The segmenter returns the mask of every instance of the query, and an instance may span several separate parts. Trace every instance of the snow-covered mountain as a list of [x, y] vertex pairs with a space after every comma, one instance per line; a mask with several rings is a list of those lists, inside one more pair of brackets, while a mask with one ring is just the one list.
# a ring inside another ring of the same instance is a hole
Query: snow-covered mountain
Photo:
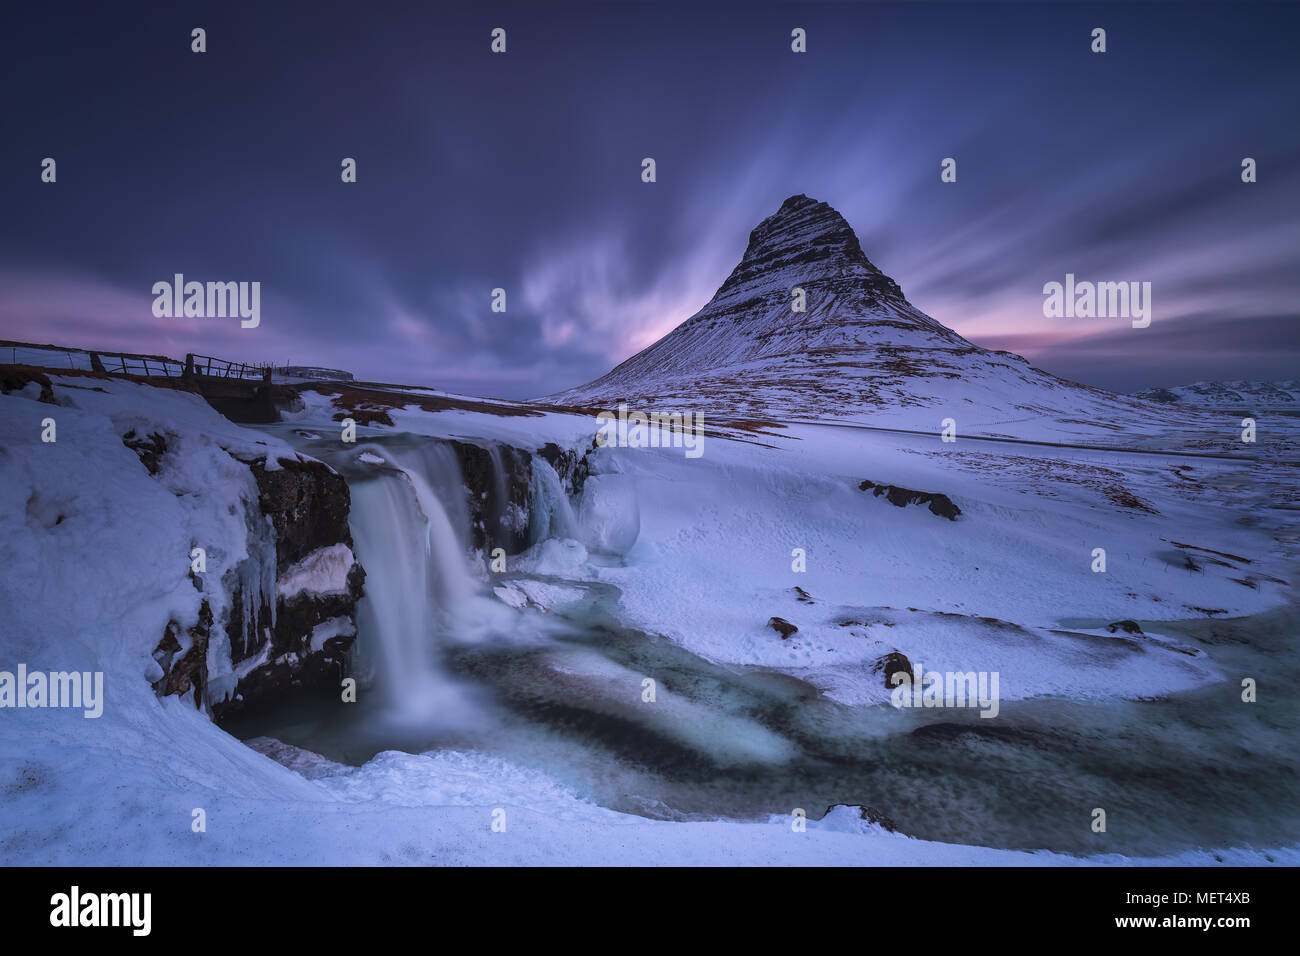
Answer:
[[1180, 386], [1151, 388], [1135, 393], [1140, 398], [1160, 402], [1230, 410], [1234, 411], [1252, 408], [1286, 409], [1300, 408], [1300, 378], [1274, 382], [1254, 381], [1199, 382]]
[[[1035, 413], [1051, 417], [1092, 416], [1104, 404], [1114, 419], [1139, 407], [1134, 400], [1062, 380], [1035, 368], [1018, 355], [978, 347], [910, 304], [897, 283], [868, 260], [847, 220], [826, 203], [795, 194], [753, 230], [743, 258], [705, 307], [657, 342], [592, 382], [551, 396], [553, 402], [572, 405], [609, 405], [624, 400], [633, 405], [681, 405], [739, 417], [874, 419], [888, 415], [891, 423], [937, 425], [937, 416], [906, 413], [935, 408], [987, 426]], [[805, 294], [806, 311], [793, 311], [796, 288]]]

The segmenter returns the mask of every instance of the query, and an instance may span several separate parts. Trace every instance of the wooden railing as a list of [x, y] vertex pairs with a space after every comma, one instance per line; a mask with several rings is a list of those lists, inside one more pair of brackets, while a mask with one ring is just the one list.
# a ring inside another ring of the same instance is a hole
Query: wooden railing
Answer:
[[268, 380], [273, 372], [273, 367], [268, 364], [260, 364], [238, 363], [209, 356], [191, 354], [187, 354], [184, 370], [188, 374], [209, 377]]
[[184, 364], [168, 357], [126, 353], [89, 352], [92, 370], [116, 374], [151, 376], [179, 377], [183, 374]]
[[225, 379], [269, 381], [273, 371], [272, 365], [236, 362], [206, 355], [187, 354], [184, 362], [166, 356], [81, 349], [49, 345], [0, 340], [0, 363], [26, 364], [53, 369], [62, 368], [65, 362], [69, 369], [135, 376], [180, 378], [209, 377]]

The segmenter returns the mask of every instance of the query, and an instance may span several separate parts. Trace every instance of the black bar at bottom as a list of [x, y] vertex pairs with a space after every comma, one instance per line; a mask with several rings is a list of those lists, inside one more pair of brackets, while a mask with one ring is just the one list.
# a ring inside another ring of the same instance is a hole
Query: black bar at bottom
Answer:
[[[568, 869], [561, 873], [519, 869], [462, 869], [454, 870], [332, 868], [6, 869], [0, 916], [6, 932], [64, 935], [187, 943], [203, 938], [255, 939], [259, 945], [366, 942], [393, 931], [476, 926], [496, 940], [501, 933], [530, 933], [539, 941], [552, 932], [624, 926], [632, 939], [655, 940], [685, 921], [738, 940], [764, 934], [781, 922], [797, 933], [846, 932], [864, 944], [943, 942], [983, 945], [1014, 939], [1048, 941], [1102, 938], [1186, 942], [1195, 937], [1227, 945], [1287, 929], [1292, 915], [1284, 912], [1295, 871], [1287, 868], [1077, 868], [962, 868], [775, 870]], [[144, 935], [144, 898], [119, 895], [148, 893], [148, 933]], [[118, 926], [72, 926], [71, 922], [112, 922], [116, 909]], [[71, 918], [74, 886], [79, 913]]]

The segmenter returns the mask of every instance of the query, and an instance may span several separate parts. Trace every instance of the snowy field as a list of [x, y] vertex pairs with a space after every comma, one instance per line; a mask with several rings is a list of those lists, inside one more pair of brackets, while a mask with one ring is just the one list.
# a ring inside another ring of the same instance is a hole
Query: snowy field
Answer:
[[[1244, 652], [1200, 640], [1193, 622], [1273, 616], [1291, 607], [1296, 544], [1291, 436], [1243, 459], [1198, 457], [1204, 435], [1163, 422], [1094, 444], [1127, 445], [1139, 452], [939, 440], [936, 427], [917, 435], [793, 422], [760, 427], [719, 426], [696, 460], [675, 449], [603, 448], [590, 455], [593, 476], [552, 537], [520, 556], [510, 580], [494, 584], [481, 555], [465, 555], [467, 575], [496, 626], [537, 634], [592, 592], [610, 596], [618, 621], [726, 673], [788, 678], [882, 736], [900, 719], [872, 662], [893, 651], [935, 670], [999, 672], [1002, 707], [1137, 708], [1145, 701], [1236, 699]], [[1300, 863], [1289, 816], [1255, 841], [1187, 845], [1167, 854], [1121, 856], [1098, 837], [1094, 853], [1002, 849], [917, 839], [862, 821], [855, 809], [809, 805], [806, 833], [791, 826], [793, 808], [736, 818], [665, 820], [613, 809], [543, 769], [481, 748], [381, 753], [355, 767], [264, 737], [243, 742], [219, 728], [189, 700], [155, 697], [152, 651], [168, 620], [198, 612], [184, 556], [201, 539], [232, 568], [249, 546], [240, 509], [256, 494], [242, 461], [292, 454], [303, 433], [328, 442], [339, 433], [330, 398], [312, 392], [295, 420], [258, 430], [233, 426], [193, 395], [111, 380], [52, 375], [58, 407], [39, 402], [36, 385], [0, 397], [3, 666], [104, 671], [107, 702], [98, 720], [65, 710], [6, 709], [0, 716], [0, 854], [7, 864], [855, 864]], [[589, 415], [503, 416], [476, 411], [429, 412], [395, 409], [392, 426], [360, 427], [357, 446], [398, 433], [586, 450], [595, 427]], [[664, 731], [698, 747], [746, 747], [750, 758], [779, 765], [792, 744], [777, 731], [674, 690], [668, 679], [662, 697]], [[590, 652], [549, 649], [549, 666], [589, 694], [639, 693], [640, 676]], [[956, 522], [858, 489], [862, 480], [948, 496], [961, 510]], [[158, 476], [151, 476], [121, 437], [158, 430], [179, 437]], [[1087, 426], [1045, 427], [1001, 421], [1002, 436], [1086, 442]], [[1274, 729], [1268, 760], [1294, 759], [1294, 728]], [[1120, 619], [1141, 622], [1141, 637], [1106, 627]], [[799, 628], [785, 640], [767, 624], [775, 616]], [[57, 442], [41, 442], [43, 418], [57, 419]], [[1097, 796], [1078, 794], [1081, 828]], [[1093, 572], [1094, 548], [1106, 549], [1107, 571]], [[191, 832], [194, 810], [203, 809], [207, 832]]]

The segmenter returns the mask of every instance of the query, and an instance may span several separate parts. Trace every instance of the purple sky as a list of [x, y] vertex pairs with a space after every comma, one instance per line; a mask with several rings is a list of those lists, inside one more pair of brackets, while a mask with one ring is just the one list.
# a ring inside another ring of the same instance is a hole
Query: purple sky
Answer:
[[[92, 347], [342, 366], [362, 377], [510, 397], [533, 397], [594, 378], [702, 308], [743, 252], [750, 229], [796, 192], [829, 202], [847, 216], [868, 255], [918, 307], [985, 347], [1011, 349], [1058, 375], [1122, 390], [1203, 379], [1294, 377], [1300, 350], [1300, 128], [1295, 120], [1300, 71], [1290, 48], [1300, 13], [1289, 5], [734, 5], [608, 4], [532, 7], [313, 9], [312, 15], [271, 13], [235, 4], [210, 13], [26, 6], [2, 23], [4, 217], [0, 217], [0, 337]], [[194, 280], [260, 280], [263, 323], [246, 331], [235, 320], [154, 318], [151, 286], [179, 271]], [[1070, 272], [1083, 280], [1152, 282], [1154, 320], [1146, 330], [1115, 319], [1045, 319], [1041, 286]], [[488, 52], [492, 27], [508, 28], [508, 53]], [[358, 159], [358, 183], [339, 182], [341, 157]], [[191, 27], [208, 29], [208, 53], [190, 53]], [[1239, 181], [1243, 156], [1258, 159], [1259, 183]], [[1108, 29], [1108, 53], [1089, 52], [1092, 27]], [[57, 158], [58, 183], [38, 181], [43, 157]], [[808, 53], [790, 53], [792, 27], [808, 30]], [[958, 182], [940, 183], [939, 161], [957, 158]], [[657, 159], [658, 183], [639, 181], [643, 156]], [[492, 288], [507, 289], [508, 312], [490, 311]]]

